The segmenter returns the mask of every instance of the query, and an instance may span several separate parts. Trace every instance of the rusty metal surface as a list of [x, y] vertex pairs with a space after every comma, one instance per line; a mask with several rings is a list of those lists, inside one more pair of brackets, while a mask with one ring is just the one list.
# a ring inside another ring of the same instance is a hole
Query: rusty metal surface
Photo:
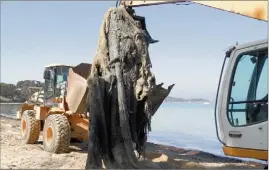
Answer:
[[74, 113], [82, 113], [84, 112], [86, 103], [85, 102], [87, 87], [87, 83], [86, 79], [88, 76], [90, 72], [91, 66], [90, 64], [81, 63], [81, 64], [73, 68], [70, 68], [69, 70], [68, 83], [66, 100], [69, 110]]
[[180, 3], [191, 2], [207, 6], [213, 8], [226, 11], [245, 16], [260, 20], [267, 21], [268, 21], [268, 15], [267, 17], [268, 9], [268, 1], [196, 1], [176, 0], [168, 0], [164, 1], [121, 1], [121, 5], [136, 7], [143, 6], [157, 5], [166, 4]]
[[226, 11], [242, 15], [256, 19], [267, 21], [268, 21], [267, 15], [268, 11], [268, 1], [193, 1], [193, 2], [210, 7], [211, 7]]

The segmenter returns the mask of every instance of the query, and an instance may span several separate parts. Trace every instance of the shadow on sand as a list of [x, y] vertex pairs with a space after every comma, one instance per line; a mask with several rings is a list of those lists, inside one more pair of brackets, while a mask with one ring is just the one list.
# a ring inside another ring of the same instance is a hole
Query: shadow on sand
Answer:
[[[218, 156], [208, 153], [196, 150], [187, 150], [182, 148], [178, 148], [169, 146], [153, 144], [151, 143], [147, 143], [146, 155], [146, 159], [140, 160], [138, 164], [141, 164], [142, 169], [189, 169], [230, 169], [264, 169], [265, 166], [266, 165], [250, 161], [248, 162], [244, 161], [234, 158], [230, 158]], [[76, 152], [87, 153], [88, 149], [88, 146], [86, 142], [80, 142], [75, 140], [71, 140], [70, 152]]]

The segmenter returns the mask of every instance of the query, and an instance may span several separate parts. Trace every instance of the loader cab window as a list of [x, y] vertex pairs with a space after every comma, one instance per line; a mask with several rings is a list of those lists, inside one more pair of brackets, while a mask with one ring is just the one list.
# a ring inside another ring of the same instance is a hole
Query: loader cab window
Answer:
[[70, 67], [64, 66], [60, 66], [62, 67], [57, 67], [56, 69], [56, 73], [55, 88], [56, 86], [55, 91], [55, 97], [65, 96], [66, 94], [67, 83], [69, 70]]
[[56, 84], [58, 84], [62, 82], [67, 81], [69, 69], [69, 67], [60, 67], [56, 68]]
[[245, 126], [254, 124], [262, 122], [268, 120], [268, 92], [267, 88], [268, 76], [268, 54], [267, 49], [258, 51], [250, 52], [240, 55], [237, 60], [234, 70], [233, 80], [231, 84], [230, 97], [228, 107], [228, 118], [232, 126]]

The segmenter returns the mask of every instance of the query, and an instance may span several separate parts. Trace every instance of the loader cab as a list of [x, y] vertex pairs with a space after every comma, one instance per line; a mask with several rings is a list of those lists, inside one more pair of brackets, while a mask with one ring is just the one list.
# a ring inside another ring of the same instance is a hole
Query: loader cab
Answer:
[[61, 97], [66, 96], [67, 80], [68, 78], [69, 68], [71, 68], [71, 66], [61, 65], [50, 65], [46, 67], [45, 68], [43, 76], [43, 77], [45, 81], [44, 92], [44, 97], [45, 99], [49, 99], [55, 97]]
[[267, 40], [263, 40], [234, 47], [230, 52], [230, 54], [224, 59], [229, 61], [224, 63], [226, 67], [219, 95], [215, 112], [215, 117], [219, 125], [218, 133], [217, 134], [220, 141], [224, 146], [223, 149], [226, 155], [231, 156], [268, 160], [268, 83], [268, 49]]

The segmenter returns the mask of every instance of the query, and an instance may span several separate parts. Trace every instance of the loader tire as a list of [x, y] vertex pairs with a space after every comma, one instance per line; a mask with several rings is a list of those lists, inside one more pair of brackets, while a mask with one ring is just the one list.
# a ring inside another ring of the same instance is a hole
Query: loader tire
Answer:
[[53, 115], [49, 115], [45, 121], [43, 132], [43, 141], [44, 149], [49, 152], [56, 153], [64, 153], [69, 151], [69, 147], [71, 138], [71, 134], [69, 122], [66, 116], [59, 114], [51, 114]]
[[39, 139], [41, 122], [35, 118], [35, 111], [33, 110], [26, 110], [25, 112], [24, 110], [21, 120], [21, 139], [23, 144], [33, 144], [37, 143], [38, 139]]

